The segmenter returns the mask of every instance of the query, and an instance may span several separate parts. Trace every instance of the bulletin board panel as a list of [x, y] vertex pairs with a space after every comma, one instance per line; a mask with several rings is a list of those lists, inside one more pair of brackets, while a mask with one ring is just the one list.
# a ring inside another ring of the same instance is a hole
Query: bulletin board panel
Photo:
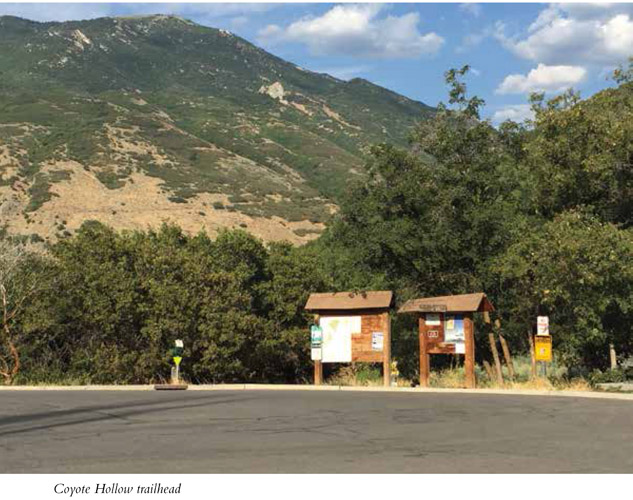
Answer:
[[361, 333], [353, 336], [352, 351], [352, 361], [357, 362], [382, 362], [384, 357], [383, 354], [387, 347], [386, 344], [389, 340], [388, 333], [387, 314], [367, 314], [362, 316]]
[[387, 313], [368, 313], [357, 315], [342, 316], [336, 315], [320, 315], [319, 324], [323, 330], [323, 340], [322, 363], [351, 362], [383, 362], [385, 353], [389, 347], [390, 338], [389, 331], [389, 318]]
[[427, 345], [426, 353], [430, 354], [465, 354], [466, 330], [466, 320], [463, 313], [427, 313], [421, 317], [420, 326], [420, 335], [424, 337]]
[[342, 362], [352, 362], [352, 339], [354, 334], [360, 333], [361, 329], [361, 320], [360, 316], [327, 316], [320, 318], [319, 325], [323, 330], [322, 353], [321, 361], [325, 363]]
[[461, 354], [465, 356], [466, 385], [473, 388], [475, 384], [474, 373], [474, 327], [472, 319], [472, 313], [439, 313], [422, 313], [419, 317], [420, 365], [420, 381], [423, 386], [428, 385], [430, 366], [429, 356], [433, 354]]

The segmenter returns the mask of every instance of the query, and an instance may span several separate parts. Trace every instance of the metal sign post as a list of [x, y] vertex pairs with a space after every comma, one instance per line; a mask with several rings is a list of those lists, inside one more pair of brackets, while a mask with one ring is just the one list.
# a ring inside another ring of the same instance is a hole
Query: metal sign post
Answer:
[[552, 338], [549, 331], [549, 318], [546, 316], [539, 316], [537, 319], [537, 334], [534, 338], [534, 342], [535, 360], [541, 365], [541, 376], [546, 379], [547, 376], [547, 363], [552, 362]]
[[321, 385], [322, 381], [322, 362], [323, 340], [323, 329], [318, 325], [311, 325], [311, 358], [314, 362], [314, 385]]
[[182, 356], [184, 349], [184, 344], [182, 340], [179, 339], [175, 340], [175, 345], [172, 349], [172, 358], [175, 364], [175, 379], [172, 383], [179, 384], [180, 379], [179, 378], [179, 367], [182, 360]]
[[157, 384], [153, 387], [157, 390], [185, 390], [188, 388], [187, 384], [181, 384], [179, 368], [183, 359], [184, 345], [183, 341], [179, 339], [174, 341], [174, 346], [169, 351], [174, 364], [171, 368], [171, 379], [169, 383], [165, 384]]

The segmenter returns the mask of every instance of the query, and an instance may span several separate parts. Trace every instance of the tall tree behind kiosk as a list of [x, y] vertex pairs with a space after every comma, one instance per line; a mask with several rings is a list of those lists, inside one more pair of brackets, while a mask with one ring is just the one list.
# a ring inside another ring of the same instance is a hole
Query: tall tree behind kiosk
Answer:
[[420, 369], [420, 386], [428, 387], [430, 372], [430, 354], [463, 354], [465, 358], [466, 387], [474, 388], [476, 384], [475, 375], [475, 349], [473, 312], [493, 312], [494, 308], [483, 292], [471, 294], [446, 296], [414, 299], [407, 302], [399, 309], [398, 313], [415, 313], [419, 315]]
[[314, 341], [319, 335], [312, 335], [313, 343], [313, 356], [315, 373], [314, 380], [315, 385], [322, 384], [322, 363], [379, 362], [383, 363], [383, 382], [385, 386], [390, 386], [391, 342], [391, 322], [389, 312], [393, 302], [393, 293], [389, 291], [370, 291], [358, 293], [353, 292], [319, 293], [311, 294], [304, 309], [315, 313], [314, 319], [320, 330], [320, 347]]

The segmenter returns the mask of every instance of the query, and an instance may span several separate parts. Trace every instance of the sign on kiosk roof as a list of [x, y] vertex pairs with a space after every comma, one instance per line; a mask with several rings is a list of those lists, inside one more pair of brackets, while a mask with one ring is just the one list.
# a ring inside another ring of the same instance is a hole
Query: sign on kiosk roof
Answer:
[[480, 312], [493, 311], [494, 307], [484, 293], [474, 293], [472, 294], [454, 295], [424, 298], [409, 300], [399, 309], [398, 313], [433, 312]]

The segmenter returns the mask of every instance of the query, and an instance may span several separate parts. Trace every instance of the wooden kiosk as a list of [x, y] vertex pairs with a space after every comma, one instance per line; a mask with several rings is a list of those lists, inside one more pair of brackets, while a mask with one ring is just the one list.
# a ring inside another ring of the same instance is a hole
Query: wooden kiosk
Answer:
[[484, 293], [473, 293], [475, 294], [455, 295], [415, 299], [407, 302], [399, 309], [398, 313], [418, 313], [419, 331], [420, 361], [420, 386], [427, 387], [429, 383], [430, 365], [430, 354], [463, 354], [465, 358], [466, 386], [473, 389], [476, 385], [475, 374], [475, 350], [473, 312], [493, 312], [494, 308]]
[[314, 384], [321, 385], [323, 376], [322, 363], [346, 362], [383, 362], [383, 379], [385, 387], [390, 385], [391, 344], [391, 321], [389, 312], [393, 302], [393, 293], [389, 291], [369, 291], [358, 293], [351, 292], [321, 293], [311, 294], [305, 306], [306, 310], [314, 313], [315, 324], [319, 325], [322, 332], [322, 344], [321, 359], [314, 359]]

